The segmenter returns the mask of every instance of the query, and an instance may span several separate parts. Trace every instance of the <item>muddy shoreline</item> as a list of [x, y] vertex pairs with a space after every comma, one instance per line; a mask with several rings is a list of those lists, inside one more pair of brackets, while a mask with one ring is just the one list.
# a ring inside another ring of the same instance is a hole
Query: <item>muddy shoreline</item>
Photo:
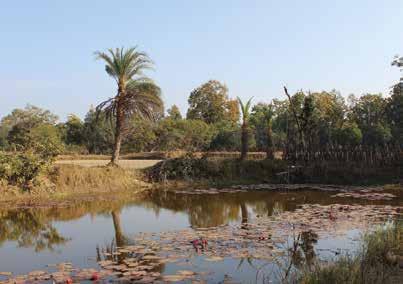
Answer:
[[248, 192], [296, 192], [311, 191], [332, 192], [336, 195], [353, 197], [358, 199], [362, 198], [368, 200], [389, 200], [394, 199], [403, 200], [403, 187], [400, 185], [372, 186], [351, 186], [316, 184], [259, 184], [237, 185], [218, 187], [210, 187], [206, 184], [201, 183], [183, 182], [170, 182], [164, 184], [160, 183], [150, 184], [143, 184], [132, 189], [116, 190], [95, 189], [70, 192], [66, 191], [51, 193], [42, 193], [38, 194], [32, 193], [5, 194], [0, 200], [0, 205], [4, 208], [36, 208], [65, 207], [70, 206], [78, 202], [93, 202], [127, 199], [138, 199], [154, 191], [168, 191], [173, 193], [190, 195], [231, 193]]

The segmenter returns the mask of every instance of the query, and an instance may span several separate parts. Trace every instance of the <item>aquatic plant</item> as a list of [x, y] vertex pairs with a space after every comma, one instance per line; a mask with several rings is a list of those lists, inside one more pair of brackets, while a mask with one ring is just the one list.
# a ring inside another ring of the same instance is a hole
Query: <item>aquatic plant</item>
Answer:
[[368, 233], [363, 236], [362, 245], [358, 252], [355, 256], [349, 255], [343, 255], [333, 263], [326, 265], [319, 263], [312, 271], [306, 271], [299, 282], [307, 284], [322, 283], [401, 283], [403, 280], [403, 272], [402, 245], [400, 238], [402, 227], [402, 223], [398, 221], [393, 226], [380, 227], [376, 230]]

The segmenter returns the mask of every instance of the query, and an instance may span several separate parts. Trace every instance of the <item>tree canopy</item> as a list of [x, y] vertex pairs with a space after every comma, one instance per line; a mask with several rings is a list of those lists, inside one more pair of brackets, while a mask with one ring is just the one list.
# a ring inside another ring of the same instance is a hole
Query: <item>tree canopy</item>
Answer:
[[224, 120], [230, 121], [236, 123], [239, 119], [239, 110], [237, 102], [228, 98], [228, 88], [217, 80], [211, 80], [192, 91], [188, 99], [189, 107], [187, 114], [187, 119], [195, 119], [202, 120], [208, 124], [212, 124], [220, 122]]

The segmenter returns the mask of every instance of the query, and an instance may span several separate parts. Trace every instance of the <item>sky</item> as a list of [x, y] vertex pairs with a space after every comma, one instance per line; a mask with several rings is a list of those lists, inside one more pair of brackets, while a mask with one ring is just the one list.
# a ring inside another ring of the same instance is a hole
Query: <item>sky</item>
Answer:
[[115, 81], [105, 73], [103, 62], [95, 60], [94, 53], [109, 48], [138, 46], [139, 50], [146, 51], [155, 63], [155, 71], [146, 73], [161, 86], [166, 109], [175, 104], [186, 114], [188, 96], [193, 89], [212, 78], [228, 85], [230, 97], [253, 98], [253, 102], [268, 102], [274, 98], [285, 98], [281, 86], [286, 85], [292, 93], [298, 90], [320, 91], [336, 89], [346, 97], [350, 94], [379, 93], [388, 94], [390, 86], [399, 79], [399, 69], [389, 66], [395, 54], [403, 55], [403, 0], [340, 0], [334, 1], [312, 0], [172, 0], [91, 1], [73, 0], [66, 1], [46, 0], [29, 1], [14, 0], [0, 0], [0, 117], [29, 103], [50, 110], [58, 115], [63, 122], [71, 112], [83, 118], [90, 107], [114, 95], [116, 91]]

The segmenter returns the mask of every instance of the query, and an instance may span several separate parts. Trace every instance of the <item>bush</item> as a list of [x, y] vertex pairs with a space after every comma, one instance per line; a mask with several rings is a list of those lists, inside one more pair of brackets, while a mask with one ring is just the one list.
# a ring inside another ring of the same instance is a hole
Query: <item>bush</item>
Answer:
[[29, 152], [13, 154], [7, 154], [0, 152], [0, 180], [5, 184], [20, 187], [24, 189], [30, 189], [40, 184], [39, 176], [44, 173], [48, 171], [51, 164], [50, 160], [44, 158], [40, 155]]
[[56, 156], [62, 151], [63, 147], [58, 129], [54, 125], [48, 124], [40, 124], [32, 128], [28, 128], [21, 124], [16, 124], [11, 130], [8, 135], [9, 143], [19, 152], [7, 153], [0, 152], [0, 177], [1, 183], [12, 186], [16, 186], [25, 190], [30, 190], [41, 185], [46, 180], [39, 178], [49, 172], [49, 170]]
[[208, 157], [199, 158], [195, 158], [192, 154], [188, 154], [183, 157], [163, 161], [150, 168], [147, 173], [150, 179], [155, 181], [176, 180], [208, 180], [219, 183], [231, 183], [258, 182], [277, 181], [276, 173], [286, 170], [286, 162], [281, 160], [249, 160], [241, 161], [237, 159], [207, 158]]
[[58, 129], [54, 126], [50, 124], [41, 124], [32, 128], [26, 128], [24, 125], [16, 124], [10, 131], [8, 135], [8, 141], [13, 148], [19, 151], [27, 152], [31, 151], [39, 154], [45, 159], [52, 159], [62, 152], [64, 148]]

